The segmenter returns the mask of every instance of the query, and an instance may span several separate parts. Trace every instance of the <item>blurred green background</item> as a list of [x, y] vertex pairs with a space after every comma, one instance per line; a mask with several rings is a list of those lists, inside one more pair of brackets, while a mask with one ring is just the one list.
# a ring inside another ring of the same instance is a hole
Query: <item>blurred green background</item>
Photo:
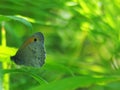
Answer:
[[[5, 90], [49, 90], [47, 89], [54, 90], [119, 90], [120, 86], [120, 78], [119, 80], [120, 72], [120, 13], [120, 0], [34, 0], [36, 1], [28, 0], [0, 0], [0, 29], [1, 27], [0, 34], [0, 73], [0, 90], [4, 89]], [[38, 69], [32, 68], [33, 69], [25, 68], [18, 68], [12, 65], [11, 61], [10, 61], [9, 57], [15, 54], [17, 50], [26, 39], [31, 35], [36, 32], [41, 32], [45, 35], [46, 58], [46, 63], [42, 68]], [[6, 73], [8, 76], [5, 78]]]

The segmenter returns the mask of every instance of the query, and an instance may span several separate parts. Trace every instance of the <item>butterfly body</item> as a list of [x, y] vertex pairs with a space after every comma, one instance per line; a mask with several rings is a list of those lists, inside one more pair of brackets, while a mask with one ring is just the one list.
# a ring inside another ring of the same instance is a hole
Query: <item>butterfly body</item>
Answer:
[[25, 41], [24, 43], [17, 52], [16, 55], [11, 57], [11, 58], [16, 64], [30, 66], [37, 67], [41, 67], [45, 62], [45, 56], [46, 58], [45, 54], [44, 41], [44, 37], [42, 33], [38, 32], [39, 33], [36, 33]]

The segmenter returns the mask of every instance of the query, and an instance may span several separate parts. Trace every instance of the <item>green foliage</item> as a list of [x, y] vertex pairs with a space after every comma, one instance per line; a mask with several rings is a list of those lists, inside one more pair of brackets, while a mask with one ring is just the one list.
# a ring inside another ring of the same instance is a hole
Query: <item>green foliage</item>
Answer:
[[[46, 90], [50, 89], [53, 90], [57, 90], [55, 89], [60, 90], [74, 90], [80, 88], [78, 89], [85, 87], [87, 88], [88, 87], [95, 84], [99, 84], [97, 83], [101, 84], [102, 87], [102, 83], [106, 82], [107, 80], [107, 82], [113, 80], [111, 81], [116, 80], [118, 80], [114, 77], [109, 77], [99, 78], [95, 78], [88, 76], [78, 76], [80, 77], [75, 76], [77, 77], [72, 77], [61, 80], [55, 81], [57, 82], [52, 82], [49, 84], [45, 84], [35, 88], [29, 89], [32, 90], [41, 90], [39, 89]], [[55, 87], [57, 88], [54, 88]]]
[[22, 23], [27, 26], [31, 31], [32, 27], [31, 23], [30, 23], [26, 20], [22, 18], [15, 16], [10, 16], [0, 15], [0, 23], [4, 22], [2, 21], [7, 21], [14, 20]]
[[[3, 78], [2, 80], [3, 75], [10, 74], [10, 80], [8, 84], [10, 85], [10, 90], [49, 90], [47, 89], [56, 90], [79, 90], [83, 89], [88, 90], [118, 90], [120, 87], [119, 79], [120, 73], [120, 29], [119, 31], [120, 25], [120, 12], [119, 14], [120, 9], [119, 0], [113, 0], [112, 2], [109, 0], [35, 0], [34, 2], [30, 0], [0, 0], [0, 28], [4, 27], [5, 33], [5, 37], [2, 29], [0, 32], [0, 63], [1, 61], [0, 68], [0, 84], [4, 82]], [[20, 67], [20, 68], [16, 66], [10, 61], [9, 57], [15, 54], [17, 50], [27, 37], [28, 37], [35, 32], [40, 32], [44, 33], [46, 50], [47, 54], [46, 61], [45, 65], [39, 69], [27, 67]], [[11, 65], [11, 68], [3, 68], [2, 66], [4, 62], [8, 63], [8, 66]], [[6, 45], [3, 45], [5, 41], [6, 41]]]

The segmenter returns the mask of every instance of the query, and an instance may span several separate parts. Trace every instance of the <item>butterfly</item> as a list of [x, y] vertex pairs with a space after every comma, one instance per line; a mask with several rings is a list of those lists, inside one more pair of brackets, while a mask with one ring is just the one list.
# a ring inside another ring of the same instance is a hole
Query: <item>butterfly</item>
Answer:
[[44, 62], [45, 63], [46, 54], [44, 44], [44, 35], [40, 32], [38, 32], [36, 33], [27, 39], [23, 44], [18, 50], [14, 56], [11, 56], [11, 60], [15, 62], [16, 64], [21, 65], [36, 67], [40, 67], [43, 66]]

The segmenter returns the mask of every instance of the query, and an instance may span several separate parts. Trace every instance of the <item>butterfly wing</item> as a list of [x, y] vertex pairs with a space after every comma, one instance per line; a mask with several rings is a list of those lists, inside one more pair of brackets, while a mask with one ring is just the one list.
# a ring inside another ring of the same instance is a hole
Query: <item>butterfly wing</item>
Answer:
[[36, 33], [36, 34], [29, 38], [21, 47], [17, 52], [16, 55], [11, 57], [11, 58], [16, 64], [30, 66], [36, 67], [40, 67], [44, 64], [45, 60], [45, 55], [44, 42], [44, 38], [42, 33]]

